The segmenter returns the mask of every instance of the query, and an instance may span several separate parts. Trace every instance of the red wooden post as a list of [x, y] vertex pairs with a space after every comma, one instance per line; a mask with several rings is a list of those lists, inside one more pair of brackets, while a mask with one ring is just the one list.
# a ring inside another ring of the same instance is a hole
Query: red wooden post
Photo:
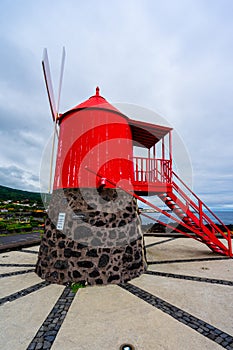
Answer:
[[172, 133], [170, 129], [169, 134], [169, 157], [170, 161], [169, 168], [169, 182], [171, 182], [172, 172]]

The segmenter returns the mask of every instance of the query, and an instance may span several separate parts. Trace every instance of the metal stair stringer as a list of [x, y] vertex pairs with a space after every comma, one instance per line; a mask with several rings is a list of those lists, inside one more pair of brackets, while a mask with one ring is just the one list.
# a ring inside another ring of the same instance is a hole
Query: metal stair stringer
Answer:
[[[195, 201], [190, 198], [178, 185], [177, 182], [172, 181], [172, 190], [167, 193], [158, 194], [159, 198], [165, 203], [180, 220], [181, 225], [184, 223], [189, 227], [191, 232], [202, 242], [208, 246], [211, 250], [215, 252], [223, 255], [232, 256], [231, 236], [231, 232], [229, 230], [221, 221], [183, 182], [174, 172], [175, 176], [180, 182], [187, 192], [194, 197]], [[218, 220], [221, 225], [225, 226], [226, 233], [221, 230], [211, 219], [206, 212], [203, 212], [203, 207], [212, 215]], [[226, 240], [227, 244], [226, 245], [220, 241], [217, 235]]]
[[199, 219], [191, 212], [189, 208], [185, 205], [170, 191], [169, 195], [163, 194], [159, 196], [163, 201], [181, 221], [180, 223], [181, 225], [183, 221], [187, 225], [192, 233], [198, 237], [200, 241], [204, 243], [213, 251], [224, 255], [228, 255], [227, 252], [228, 250], [209, 229], [202, 225], [202, 227], [198, 224]]

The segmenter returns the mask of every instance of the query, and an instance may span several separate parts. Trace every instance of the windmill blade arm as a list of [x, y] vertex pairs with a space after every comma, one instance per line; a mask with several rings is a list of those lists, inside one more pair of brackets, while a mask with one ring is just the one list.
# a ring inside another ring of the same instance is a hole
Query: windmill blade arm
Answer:
[[48, 58], [47, 49], [44, 49], [44, 51], [42, 63], [43, 70], [46, 87], [48, 95], [49, 101], [50, 106], [53, 119], [53, 121], [56, 121], [57, 117], [57, 113], [55, 101], [54, 96], [54, 92], [52, 84], [51, 76]]
[[57, 109], [58, 113], [59, 112], [60, 102], [61, 91], [63, 78], [64, 69], [65, 57], [66, 53], [65, 52], [65, 47], [63, 47], [62, 53], [61, 68], [60, 73], [60, 77], [58, 91]]

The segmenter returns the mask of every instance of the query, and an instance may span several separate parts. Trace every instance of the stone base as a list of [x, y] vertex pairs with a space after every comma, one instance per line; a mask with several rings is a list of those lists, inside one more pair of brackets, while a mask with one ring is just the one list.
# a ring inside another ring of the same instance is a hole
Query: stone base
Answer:
[[[41, 244], [35, 272], [42, 278], [50, 282], [64, 285], [75, 282], [85, 283], [89, 285], [97, 285], [113, 283], [117, 284], [126, 282], [145, 272], [146, 266], [144, 247], [139, 215], [138, 216], [136, 199], [122, 191], [111, 189], [105, 189], [98, 193], [95, 189], [64, 189], [54, 191], [52, 197], [49, 210], [49, 217], [46, 221], [44, 234]], [[59, 220], [62, 216], [63, 221]]]

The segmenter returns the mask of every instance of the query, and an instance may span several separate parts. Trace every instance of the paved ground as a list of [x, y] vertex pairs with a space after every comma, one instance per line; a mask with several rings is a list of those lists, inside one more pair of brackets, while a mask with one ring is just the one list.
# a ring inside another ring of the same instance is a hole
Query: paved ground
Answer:
[[41, 280], [34, 272], [34, 267], [37, 257], [38, 246], [23, 249], [19, 251], [12, 251], [0, 254], [0, 276], [1, 280], [0, 297], [0, 350], [46, 349], [59, 350], [118, 350], [123, 343], [133, 344], [136, 350], [173, 349], [177, 350], [218, 349], [233, 349], [233, 259], [228, 259], [217, 255], [208, 250], [203, 244], [187, 238], [146, 237], [147, 255], [149, 266], [147, 273], [125, 285], [111, 285], [104, 287], [90, 287], [80, 290], [74, 295], [69, 288], [56, 285], [51, 285]]
[[40, 233], [38, 232], [33, 232], [35, 233], [21, 234], [11, 235], [5, 236], [1, 236], [0, 239], [0, 252], [5, 251], [9, 249], [14, 249], [14, 247], [19, 246], [23, 247], [24, 246], [28, 246], [34, 244], [38, 244], [40, 240]]

